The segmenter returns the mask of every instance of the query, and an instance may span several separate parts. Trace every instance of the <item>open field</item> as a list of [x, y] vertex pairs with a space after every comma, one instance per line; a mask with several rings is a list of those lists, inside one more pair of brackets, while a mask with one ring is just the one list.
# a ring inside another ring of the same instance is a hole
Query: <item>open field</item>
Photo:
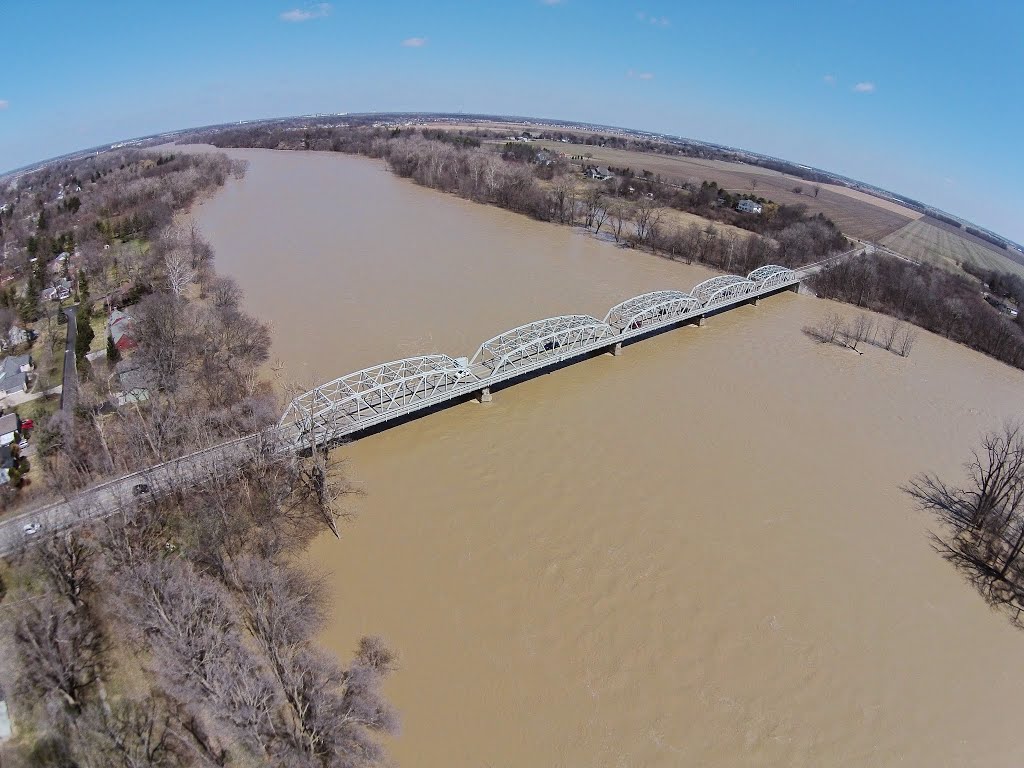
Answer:
[[[898, 205], [860, 193], [856, 195], [846, 194], [853, 191], [822, 183], [818, 197], [814, 197], [814, 183], [764, 168], [716, 160], [660, 155], [626, 150], [551, 142], [535, 142], [539, 146], [571, 155], [577, 153], [589, 156], [587, 163], [619, 168], [628, 167], [638, 174], [647, 170], [671, 183], [714, 181], [731, 192], [746, 192], [784, 204], [805, 204], [811, 213], [822, 213], [834, 221], [846, 235], [871, 240], [879, 240], [919, 217], [917, 213]], [[804, 188], [802, 194], [792, 191], [797, 186]]]
[[928, 262], [944, 267], [957, 269], [962, 264], [969, 264], [988, 269], [1007, 271], [1024, 277], [1024, 266], [1010, 259], [1007, 255], [986, 245], [980, 245], [943, 226], [936, 226], [940, 223], [926, 217], [911, 222], [880, 240], [882, 244], [912, 259]]

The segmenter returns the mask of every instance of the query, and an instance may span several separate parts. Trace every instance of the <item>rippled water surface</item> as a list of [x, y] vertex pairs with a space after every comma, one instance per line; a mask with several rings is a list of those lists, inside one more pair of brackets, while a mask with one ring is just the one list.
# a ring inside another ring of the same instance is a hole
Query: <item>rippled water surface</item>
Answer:
[[[390, 752], [404, 766], [474, 768], [488, 766], [1020, 766], [1024, 756], [1017, 706], [1024, 677], [1024, 637], [993, 612], [929, 546], [926, 519], [914, 511], [898, 487], [922, 468], [952, 473], [980, 432], [1019, 410], [1024, 375], [953, 344], [923, 334], [909, 360], [867, 346], [864, 355], [814, 344], [800, 330], [837, 306], [789, 293], [713, 318], [706, 327], [681, 329], [499, 392], [490, 404], [467, 403], [360, 441], [336, 453], [366, 493], [342, 542], [323, 536], [311, 550], [310, 562], [331, 573], [336, 609], [324, 644], [348, 658], [360, 634], [381, 633], [401, 653], [401, 666], [387, 688], [405, 723]], [[429, 352], [471, 356], [480, 342], [516, 325], [550, 315], [582, 311], [599, 316], [623, 298], [658, 288], [688, 288], [710, 273], [598, 242], [586, 235], [429, 191], [392, 177], [376, 162], [336, 155], [237, 151], [251, 162], [249, 174], [197, 209], [199, 221], [216, 248], [219, 269], [240, 280], [251, 311], [271, 321], [283, 377], [315, 383], [379, 362]]]

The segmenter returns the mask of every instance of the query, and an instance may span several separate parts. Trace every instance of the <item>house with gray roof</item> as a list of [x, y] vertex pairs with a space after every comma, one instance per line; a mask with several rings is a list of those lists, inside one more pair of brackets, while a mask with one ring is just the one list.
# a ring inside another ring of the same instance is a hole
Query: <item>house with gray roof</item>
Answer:
[[6, 395], [18, 392], [26, 392], [28, 388], [28, 375], [33, 369], [33, 363], [31, 355], [6, 356], [0, 364], [0, 393]]

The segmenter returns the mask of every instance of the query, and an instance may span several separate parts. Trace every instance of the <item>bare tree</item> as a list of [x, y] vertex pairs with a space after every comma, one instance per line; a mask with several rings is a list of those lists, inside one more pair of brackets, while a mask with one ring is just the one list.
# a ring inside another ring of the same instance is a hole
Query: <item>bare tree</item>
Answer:
[[886, 350], [892, 350], [898, 336], [903, 327], [903, 323], [896, 317], [891, 317], [885, 326], [882, 332], [882, 340]]
[[79, 712], [97, 680], [102, 648], [101, 635], [88, 611], [75, 610], [57, 596], [43, 595], [37, 599], [22, 604], [14, 623], [13, 635], [20, 660], [19, 692], [26, 700], [53, 699], [72, 713]]
[[651, 235], [652, 231], [656, 229], [662, 216], [662, 209], [653, 198], [643, 197], [638, 203], [635, 209], [635, 217], [634, 221], [636, 241], [640, 246], [646, 244]]
[[632, 207], [620, 201], [615, 201], [610, 207], [609, 213], [616, 243], [621, 242], [622, 238], [622, 232], [626, 224], [632, 217]]
[[858, 351], [858, 345], [870, 335], [872, 330], [873, 324], [870, 318], [864, 313], [860, 313], [852, 322], [849, 326], [846, 332], [848, 346], [855, 351]]
[[164, 260], [168, 285], [175, 296], [181, 296], [194, 278], [196, 273], [192, 265], [192, 257], [187, 251], [176, 248], [165, 253]]
[[918, 333], [916, 329], [909, 325], [904, 328], [899, 341], [899, 354], [904, 357], [909, 357], [911, 351], [918, 337]]
[[828, 344], [835, 343], [843, 327], [843, 321], [841, 317], [838, 313], [833, 312], [828, 314], [818, 326], [806, 329], [809, 334], [823, 343]]
[[593, 225], [595, 228], [595, 234], [599, 234], [602, 227], [609, 217], [613, 206], [612, 202], [598, 193], [596, 203], [593, 210]]
[[935, 514], [944, 527], [940, 534], [933, 534], [933, 542], [944, 556], [963, 570], [988, 599], [998, 603], [1024, 600], [1024, 567], [1021, 556], [1024, 551], [1024, 429], [1019, 422], [1009, 421], [998, 430], [984, 436], [980, 450], [974, 450], [965, 466], [966, 482], [963, 486], [950, 484], [931, 473], [917, 475], [904, 490], [914, 498], [920, 509]]

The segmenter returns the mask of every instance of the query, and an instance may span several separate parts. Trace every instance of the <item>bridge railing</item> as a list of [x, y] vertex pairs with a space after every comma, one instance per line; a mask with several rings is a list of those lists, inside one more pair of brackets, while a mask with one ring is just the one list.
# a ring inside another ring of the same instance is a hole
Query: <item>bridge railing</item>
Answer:
[[675, 290], [662, 290], [636, 296], [612, 307], [601, 321], [591, 315], [563, 315], [530, 322], [504, 332], [482, 343], [470, 360], [442, 355], [420, 356], [374, 366], [336, 379], [297, 397], [291, 402], [280, 424], [281, 433], [304, 445], [321, 444], [532, 372], [721, 309], [799, 282], [799, 274], [783, 266], [765, 265], [746, 276], [722, 275], [703, 281], [687, 293]]

